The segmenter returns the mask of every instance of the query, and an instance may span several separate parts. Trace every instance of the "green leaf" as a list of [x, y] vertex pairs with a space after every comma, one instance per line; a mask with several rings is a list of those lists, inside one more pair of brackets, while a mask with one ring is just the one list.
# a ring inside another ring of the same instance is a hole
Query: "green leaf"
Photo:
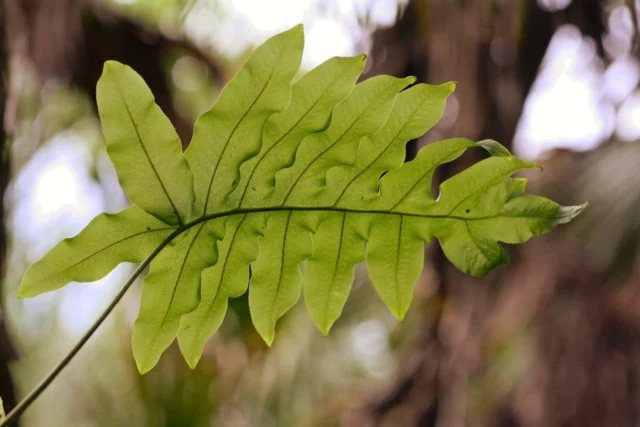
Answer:
[[447, 83], [440, 86], [418, 84], [400, 93], [397, 98], [388, 120], [384, 127], [374, 134], [363, 139], [359, 147], [358, 155], [354, 164], [333, 169], [328, 177], [327, 185], [322, 194], [323, 203], [350, 206], [365, 204], [378, 197], [380, 176], [387, 171], [398, 168], [403, 164], [405, 157], [405, 146], [407, 142], [424, 134], [442, 117], [447, 97], [452, 93], [455, 87], [454, 83]]
[[199, 211], [206, 215], [221, 207], [224, 199], [236, 186], [239, 179], [239, 169], [242, 163], [257, 154], [260, 150], [264, 123], [273, 113], [283, 110], [289, 101], [290, 83], [300, 64], [303, 47], [303, 27], [299, 25], [290, 30], [273, 37], [257, 49], [236, 76], [225, 86], [213, 108], [199, 117], [195, 125], [193, 139], [186, 153], [195, 177], [195, 190]]
[[[96, 281], [121, 261], [140, 262], [147, 255], [155, 256], [143, 285], [140, 314], [134, 326], [133, 349], [139, 372], [148, 372], [176, 337], [189, 366], [196, 366], [208, 338], [221, 326], [229, 300], [248, 291], [251, 316], [257, 331], [269, 345], [274, 341], [277, 322], [303, 295], [311, 317], [325, 335], [339, 317], [350, 292], [356, 264], [366, 260], [373, 286], [394, 315], [402, 320], [410, 306], [414, 285], [424, 266], [424, 243], [437, 237], [447, 257], [460, 269], [477, 277], [508, 260], [500, 243], [521, 243], [575, 217], [585, 206], [562, 207], [543, 197], [524, 194], [526, 180], [512, 177], [513, 173], [537, 166], [517, 158], [495, 141], [476, 142], [458, 138], [423, 146], [414, 160], [404, 163], [406, 142], [421, 136], [440, 120], [454, 83], [435, 86], [414, 83], [415, 79], [378, 76], [355, 84], [364, 68], [364, 56], [330, 59], [291, 84], [300, 62], [303, 40], [301, 25], [271, 38], [255, 52], [221, 94], [213, 108], [198, 119], [190, 147], [183, 156], [177, 137], [140, 77], [124, 65], [108, 62], [98, 88], [100, 110], [107, 146], [123, 187], [136, 206], [115, 215], [102, 214], [75, 238], [63, 241], [26, 272], [19, 295], [25, 297], [59, 288], [70, 281]], [[485, 149], [490, 156], [443, 182], [437, 195], [432, 194], [432, 178], [437, 167], [458, 158], [468, 149]]]
[[[347, 163], [357, 152], [359, 142], [362, 138], [379, 130], [387, 119], [399, 91], [416, 79], [412, 78], [399, 79], [387, 76], [375, 77], [357, 85], [353, 92], [335, 108], [333, 120], [325, 131], [311, 135], [302, 142], [294, 163], [290, 168], [280, 171], [271, 199], [282, 206], [289, 204], [313, 204], [325, 181], [325, 173], [329, 168]], [[290, 212], [277, 214], [277, 226], [267, 228], [267, 233], [262, 242], [250, 288], [250, 307], [254, 324], [257, 330], [269, 345], [273, 340], [276, 321], [298, 301], [302, 286], [302, 277], [297, 266], [313, 253], [307, 251], [312, 242], [307, 242], [317, 220], [315, 212]], [[351, 276], [341, 274], [334, 279], [341, 281]], [[336, 264], [342, 256], [338, 254]]]
[[203, 222], [191, 228], [165, 248], [152, 263], [149, 274], [144, 281], [139, 315], [134, 325], [132, 344], [135, 359], [140, 372], [144, 373], [150, 370], [158, 361], [162, 353], [171, 343], [177, 335], [182, 315], [189, 313], [197, 308], [199, 301], [200, 279], [202, 270], [217, 262], [216, 240], [220, 238], [215, 229], [216, 223]]
[[325, 187], [327, 171], [333, 167], [355, 162], [359, 142], [364, 137], [376, 132], [385, 124], [399, 91], [415, 81], [413, 77], [399, 79], [388, 76], [377, 76], [358, 84], [352, 93], [335, 107], [330, 125], [325, 131], [311, 135], [303, 140], [296, 154], [296, 161], [292, 166], [276, 173], [276, 182], [272, 199], [281, 205], [289, 203], [315, 204], [317, 194]]
[[[452, 92], [454, 84], [438, 86], [419, 84], [399, 94], [386, 124], [380, 130], [361, 141], [355, 164], [335, 167], [327, 177], [327, 185], [320, 194], [323, 204], [336, 206], [342, 203], [348, 206], [364, 206], [378, 196], [379, 177], [388, 170], [400, 167], [404, 159], [406, 142], [423, 134], [439, 120], [444, 110], [446, 97]], [[331, 326], [339, 316], [346, 301], [353, 279], [353, 268], [365, 258], [364, 244], [368, 239], [368, 230], [373, 216], [342, 212], [334, 215], [322, 224], [314, 239], [315, 254], [308, 262], [305, 272], [304, 293], [310, 315], [323, 333], [327, 334]], [[391, 260], [399, 259], [403, 262], [419, 258], [419, 270], [422, 270], [422, 239], [419, 244], [405, 247], [411, 250], [398, 259], [394, 255]], [[376, 247], [378, 233], [374, 233], [369, 244], [370, 259], [378, 254]], [[396, 304], [383, 296], [384, 300], [395, 313]], [[395, 223], [397, 218], [382, 217], [377, 220]], [[416, 276], [405, 287], [410, 291]], [[392, 283], [384, 278], [375, 282]], [[382, 230], [390, 223], [373, 229]], [[334, 227], [328, 226], [331, 222], [335, 223]], [[395, 264], [389, 271], [396, 269]]]
[[275, 336], [275, 322], [292, 307], [300, 298], [302, 274], [298, 265], [311, 255], [311, 231], [314, 225], [307, 223], [310, 218], [305, 212], [288, 211], [275, 213], [270, 216], [265, 234], [260, 243], [260, 251], [257, 259], [252, 266], [252, 274], [249, 293], [249, 305], [253, 323], [259, 333], [268, 345], [272, 343]]
[[458, 268], [472, 275], [479, 276], [487, 274], [494, 266], [508, 262], [508, 258], [498, 241], [513, 244], [526, 242], [531, 237], [549, 232], [556, 225], [570, 221], [582, 210], [581, 206], [563, 207], [545, 198], [522, 194], [526, 183], [525, 179], [510, 179], [495, 184], [484, 192], [473, 196], [462, 203], [463, 207], [455, 209], [462, 212], [470, 218], [464, 221], [443, 218], [432, 223], [433, 233], [438, 237], [447, 256]]
[[[285, 110], [271, 116], [265, 125], [263, 144], [258, 155], [241, 165], [240, 183], [226, 201], [231, 206], [254, 205], [267, 196], [273, 188], [275, 173], [293, 162], [296, 150], [302, 140], [310, 134], [324, 130], [328, 126], [334, 106], [352, 91], [357, 79], [364, 67], [364, 56], [349, 58], [332, 58], [302, 77], [291, 87], [292, 99]], [[206, 341], [219, 327], [226, 311], [228, 297], [239, 297], [246, 291], [249, 279], [249, 264], [257, 258], [259, 241], [251, 236], [263, 235], [268, 215], [253, 214], [231, 217], [227, 222], [226, 238], [219, 245], [220, 262], [203, 272], [201, 301], [197, 310], [183, 318], [178, 338], [181, 349], [189, 365], [194, 367], [200, 357]]]
[[241, 168], [241, 181], [230, 201], [232, 206], [256, 206], [261, 204], [275, 188], [275, 173], [292, 165], [299, 145], [309, 135], [325, 130], [329, 126], [334, 106], [351, 93], [359, 76], [364, 68], [366, 58], [362, 55], [351, 58], [337, 57], [330, 59], [309, 72], [293, 85], [291, 90], [292, 96], [288, 107], [281, 113], [273, 115], [265, 125], [261, 150], [257, 156], [244, 163]]
[[423, 220], [419, 218], [399, 215], [376, 215], [368, 245], [367, 255], [368, 269], [372, 282], [381, 298], [398, 319], [403, 320], [411, 302], [413, 285], [418, 278], [423, 268], [424, 252], [424, 242], [428, 241], [422, 232]]
[[[423, 238], [413, 236], [407, 237], [408, 223], [414, 224], [415, 220], [410, 218], [364, 215], [344, 212], [333, 216], [332, 220], [341, 225], [332, 227], [322, 224], [314, 239], [315, 255], [308, 263], [304, 282], [305, 299], [311, 316], [322, 332], [327, 334], [331, 326], [339, 316], [346, 301], [353, 279], [353, 267], [365, 258], [364, 243], [368, 240], [368, 257], [371, 277], [381, 296], [396, 316], [402, 319], [410, 301], [413, 284], [422, 270], [423, 260]], [[419, 84], [399, 94], [385, 126], [372, 135], [364, 138], [360, 144], [358, 155], [354, 164], [334, 168], [328, 176], [327, 185], [319, 196], [325, 205], [350, 207], [359, 206], [365, 208], [378, 197], [379, 177], [386, 171], [400, 167], [404, 160], [406, 143], [428, 131], [443, 115], [446, 99], [453, 90], [454, 84], [438, 86]], [[449, 152], [459, 154], [473, 143], [469, 141], [460, 146], [450, 144], [441, 161], [445, 160]], [[439, 157], [434, 155], [432, 169], [438, 164]], [[373, 235], [369, 236], [371, 221], [374, 221]], [[336, 260], [331, 264], [331, 251]], [[319, 254], [329, 251], [329, 255], [323, 256]], [[427, 170], [429, 165], [420, 165]]]
[[202, 272], [201, 299], [197, 309], [183, 316], [178, 337], [179, 345], [188, 363], [192, 368], [196, 365], [200, 357], [207, 339], [214, 334], [221, 324], [226, 312], [228, 298], [238, 297], [246, 292], [249, 280], [249, 263], [253, 262], [257, 256], [258, 248], [258, 242], [255, 237], [263, 234], [266, 215], [253, 214], [232, 216], [226, 223], [226, 233], [224, 239], [218, 244], [219, 262]]
[[84, 282], [91, 282], [102, 278], [121, 262], [139, 263], [176, 230], [135, 206], [116, 214], [102, 214], [97, 217], [77, 236], [61, 241], [40, 260], [32, 265], [24, 275], [19, 292], [21, 298], [33, 297], [45, 292], [56, 290], [73, 281]]
[[172, 124], [157, 105], [153, 95], [141, 77], [129, 67], [114, 61], [107, 61], [97, 87], [97, 102], [108, 153], [116, 169], [120, 183], [131, 201], [149, 213], [170, 225], [181, 225], [192, 217], [194, 199], [192, 175], [186, 160], [182, 153], [180, 141]]
[[339, 316], [346, 301], [354, 278], [354, 266], [365, 259], [365, 233], [360, 229], [367, 223], [362, 219], [363, 215], [344, 212], [338, 213], [325, 213], [313, 238], [313, 252], [307, 263], [304, 274], [304, 297], [311, 317], [322, 332], [326, 335], [332, 325]]

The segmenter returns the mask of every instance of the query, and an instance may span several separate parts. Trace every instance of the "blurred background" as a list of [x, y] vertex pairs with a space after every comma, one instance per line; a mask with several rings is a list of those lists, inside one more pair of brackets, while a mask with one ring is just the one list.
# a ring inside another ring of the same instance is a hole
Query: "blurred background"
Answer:
[[[105, 152], [95, 106], [95, 86], [105, 60], [113, 58], [133, 66], [146, 80], [187, 146], [195, 117], [210, 107], [224, 83], [230, 79], [255, 47], [272, 34], [304, 22], [306, 45], [303, 68], [307, 70], [332, 56], [368, 53], [367, 74], [414, 75], [426, 83], [459, 82], [441, 122], [424, 139], [408, 144], [407, 159], [423, 144], [453, 136], [496, 139], [524, 158], [537, 160], [545, 171], [528, 174], [530, 190], [565, 204], [591, 203], [575, 222], [509, 251], [513, 262], [480, 279], [468, 278], [450, 266], [436, 246], [430, 244], [426, 269], [415, 289], [414, 301], [405, 321], [398, 324], [375, 294], [364, 269], [358, 268], [355, 286], [342, 316], [327, 339], [311, 323], [302, 301], [279, 322], [276, 343], [268, 350], [251, 325], [246, 298], [234, 299], [221, 329], [209, 342], [198, 368], [190, 371], [173, 345], [151, 373], [138, 376], [130, 349], [131, 326], [137, 314], [140, 286], [136, 286], [73, 362], [22, 418], [20, 426], [425, 427], [631, 427], [640, 425], [640, 99], [640, 52], [637, 19], [640, 2], [625, 0], [4, 0], [0, 1], [0, 200], [0, 255], [2, 294], [0, 333], [0, 393], [7, 411], [53, 367], [100, 313], [133, 269], [124, 264], [98, 283], [69, 285], [65, 289], [25, 301], [15, 297], [23, 271], [61, 239], [78, 233], [98, 212], [118, 212], [128, 204]], [[479, 153], [437, 171], [439, 181], [469, 165]]]

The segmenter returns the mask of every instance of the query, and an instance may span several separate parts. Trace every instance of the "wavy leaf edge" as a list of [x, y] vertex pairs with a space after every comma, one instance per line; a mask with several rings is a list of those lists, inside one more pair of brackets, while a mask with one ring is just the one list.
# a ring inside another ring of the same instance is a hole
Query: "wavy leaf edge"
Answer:
[[[439, 85], [415, 84], [415, 79], [378, 76], [356, 83], [364, 68], [365, 57], [332, 58], [291, 83], [300, 63], [304, 41], [301, 24], [261, 44], [221, 93], [213, 108], [198, 118], [190, 148], [183, 152], [171, 125], [141, 77], [129, 67], [109, 60], [98, 85], [98, 104], [109, 155], [133, 206], [116, 214], [101, 214], [76, 236], [62, 241], [25, 272], [18, 296], [26, 299], [59, 288], [72, 281], [88, 282], [101, 278], [122, 261], [139, 263], [152, 252], [161, 254], [151, 262], [151, 272], [144, 280], [140, 315], [135, 322], [132, 347], [140, 373], [148, 372], [176, 337], [189, 366], [197, 365], [207, 339], [215, 333], [224, 319], [228, 298], [238, 297], [248, 290], [251, 315], [257, 331], [269, 346], [274, 340], [276, 323], [303, 295], [311, 317], [323, 334], [327, 334], [346, 304], [356, 265], [366, 261], [373, 286], [394, 315], [401, 321], [409, 308], [413, 286], [424, 266], [424, 244], [437, 237], [448, 259], [464, 272], [479, 277], [508, 260], [500, 243], [522, 243], [576, 217], [587, 205], [563, 207], [545, 198], [524, 193], [527, 180], [511, 176], [520, 170], [539, 167], [514, 156], [497, 141], [456, 138], [425, 145], [411, 162], [403, 161], [406, 142], [420, 137], [439, 121], [455, 83]], [[443, 182], [436, 198], [430, 191], [435, 168], [457, 158], [471, 148], [485, 149], [489, 156]], [[139, 165], [143, 183], [137, 182], [131, 167]], [[144, 193], [143, 185], [150, 185], [159, 197]]]

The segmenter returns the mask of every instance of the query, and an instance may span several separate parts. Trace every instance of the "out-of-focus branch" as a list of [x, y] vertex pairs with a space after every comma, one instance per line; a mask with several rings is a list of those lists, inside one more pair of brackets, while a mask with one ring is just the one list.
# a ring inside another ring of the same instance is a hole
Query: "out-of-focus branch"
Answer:
[[[10, 55], [13, 66], [19, 68], [24, 61], [32, 63], [41, 81], [57, 79], [79, 87], [95, 100], [95, 88], [105, 60], [117, 60], [129, 65], [142, 75], [156, 97], [156, 101], [173, 122], [185, 146], [191, 137], [192, 124], [180, 116], [173, 105], [169, 83], [163, 71], [164, 55], [173, 50], [181, 50], [202, 61], [215, 79], [222, 79], [222, 74], [214, 59], [186, 39], [174, 39], [119, 14], [101, 2], [92, 2], [72, 0], [6, 0], [11, 17], [8, 24]], [[15, 124], [18, 94], [15, 90], [9, 93], [9, 110], [7, 114], [7, 124], [11, 129]], [[11, 85], [15, 89], [19, 85]]]
[[[5, 225], [5, 215], [4, 196], [9, 183], [10, 173], [10, 137], [4, 127], [0, 124], [0, 396], [7, 411], [11, 410], [16, 404], [16, 395], [9, 367], [10, 363], [17, 358], [16, 353], [6, 328], [3, 318], [4, 313], [2, 305], [1, 290], [4, 276], [7, 248], [7, 231]], [[5, 108], [8, 90], [7, 59], [5, 34], [3, 23], [7, 21], [3, 5], [0, 1], [0, 118], [4, 117]]]
[[[436, 84], [451, 80], [459, 82], [457, 89], [450, 99], [442, 121], [426, 136], [423, 143], [458, 136], [474, 139], [494, 138], [510, 147], [527, 95], [532, 86], [549, 43], [556, 29], [562, 24], [571, 23], [596, 40], [598, 51], [602, 53], [601, 35], [604, 31], [601, 1], [573, 1], [565, 10], [555, 13], [542, 10], [536, 1], [516, 2], [497, 2], [433, 0], [415, 0], [410, 4], [401, 20], [393, 27], [375, 33], [372, 53], [373, 67], [368, 74], [389, 73], [396, 75], [413, 74], [426, 83]], [[478, 279], [467, 277], [450, 266], [440, 251], [433, 249], [431, 258], [437, 273], [434, 300], [438, 309], [428, 311], [436, 314], [425, 319], [425, 339], [407, 356], [407, 360], [387, 394], [366, 407], [370, 415], [360, 424], [370, 426], [396, 425], [428, 427], [439, 425], [465, 425], [468, 420], [468, 388], [471, 374], [482, 367], [482, 352], [486, 350], [487, 317], [495, 310], [495, 297], [503, 288], [514, 285], [508, 282], [507, 273], [531, 275], [519, 270], [518, 253], [512, 254], [514, 264], [499, 269], [486, 278]], [[478, 153], [472, 153], [459, 161], [439, 168], [437, 175], [440, 182], [478, 159]], [[535, 291], [540, 282], [534, 282], [530, 291]]]

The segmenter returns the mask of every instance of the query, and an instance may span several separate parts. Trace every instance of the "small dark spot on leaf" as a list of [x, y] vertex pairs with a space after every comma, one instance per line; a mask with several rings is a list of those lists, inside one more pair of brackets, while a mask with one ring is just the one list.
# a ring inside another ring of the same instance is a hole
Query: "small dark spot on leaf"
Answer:
[[470, 211], [470, 209], [466, 209], [466, 213], [469, 213]]
[[146, 228], [148, 232], [149, 230], [150, 232], [151, 228], [147, 226]]

